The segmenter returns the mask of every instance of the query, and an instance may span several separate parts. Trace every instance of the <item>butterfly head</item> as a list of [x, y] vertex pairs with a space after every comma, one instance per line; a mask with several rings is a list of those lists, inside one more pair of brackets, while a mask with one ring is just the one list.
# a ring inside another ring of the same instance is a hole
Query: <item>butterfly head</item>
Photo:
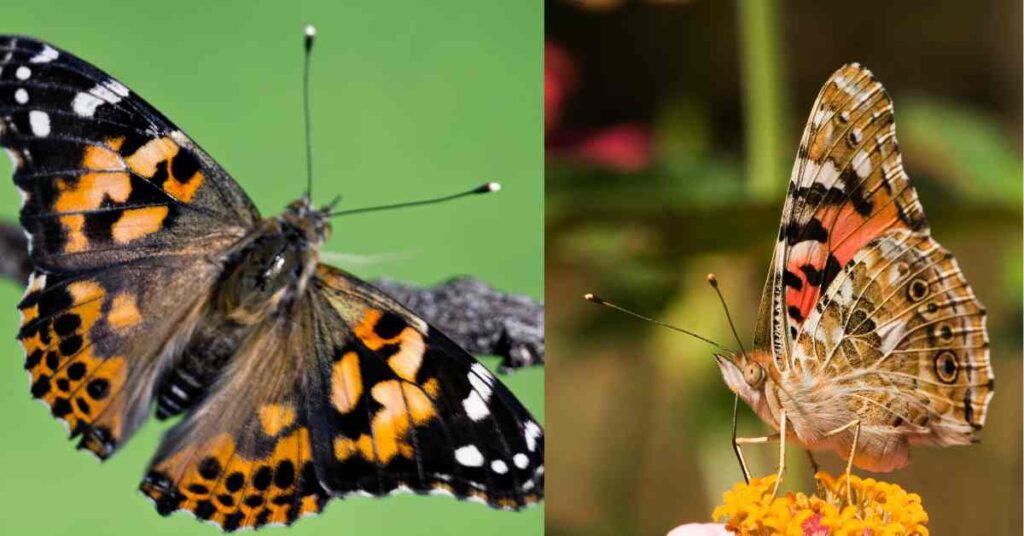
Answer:
[[728, 355], [715, 353], [715, 358], [718, 364], [725, 382], [730, 389], [756, 410], [765, 404], [765, 393], [767, 385], [777, 379], [768, 353], [763, 351], [755, 350], [749, 353], [736, 353]]
[[283, 224], [298, 230], [307, 244], [318, 247], [330, 236], [332, 229], [330, 222], [330, 214], [335, 205], [337, 200], [326, 206], [318, 209], [314, 207], [307, 195], [288, 205], [284, 213], [280, 218]]

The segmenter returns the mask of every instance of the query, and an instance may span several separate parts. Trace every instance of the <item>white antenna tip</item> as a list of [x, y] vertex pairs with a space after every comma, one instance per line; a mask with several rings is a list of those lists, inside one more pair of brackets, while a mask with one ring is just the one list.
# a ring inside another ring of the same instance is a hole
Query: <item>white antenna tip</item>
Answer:
[[487, 186], [487, 190], [490, 192], [496, 192], [500, 191], [502, 187], [500, 183], [496, 182], [490, 182], [485, 186]]
[[313, 38], [316, 34], [316, 28], [312, 25], [306, 25], [304, 29], [304, 34], [305, 32], [306, 37]]

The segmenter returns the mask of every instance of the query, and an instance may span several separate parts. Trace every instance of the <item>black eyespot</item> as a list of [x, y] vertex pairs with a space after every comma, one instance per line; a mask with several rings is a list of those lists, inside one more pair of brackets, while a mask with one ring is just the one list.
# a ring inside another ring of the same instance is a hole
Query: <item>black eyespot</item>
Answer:
[[955, 382], [958, 376], [959, 369], [956, 354], [949, 350], [944, 350], [936, 355], [934, 365], [936, 375], [943, 383], [951, 384]]
[[927, 282], [922, 279], [915, 279], [907, 286], [907, 295], [912, 301], [917, 302], [927, 297], [929, 290]]
[[862, 139], [862, 135], [859, 129], [854, 128], [849, 132], [848, 137], [848, 143], [850, 147], [857, 147]]
[[953, 332], [949, 325], [943, 324], [938, 328], [940, 338], [944, 341], [951, 341], [953, 338]]

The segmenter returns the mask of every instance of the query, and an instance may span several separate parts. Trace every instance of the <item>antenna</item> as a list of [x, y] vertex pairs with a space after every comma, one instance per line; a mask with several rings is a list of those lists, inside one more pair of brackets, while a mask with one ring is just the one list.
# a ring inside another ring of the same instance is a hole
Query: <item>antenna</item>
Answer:
[[308, 202], [311, 198], [311, 192], [313, 172], [312, 165], [311, 130], [310, 98], [309, 81], [311, 51], [316, 33], [316, 28], [312, 25], [306, 25], [304, 29], [304, 57], [303, 80], [303, 100], [306, 146], [307, 184], [305, 196]]
[[713, 273], [709, 273], [706, 278], [708, 282], [716, 292], [719, 298], [726, 315], [730, 327], [736, 341], [739, 346], [745, 360], [747, 359], [746, 352], [744, 347], [739, 337], [724, 298], [719, 288], [717, 278]]
[[691, 336], [703, 341], [723, 350], [729, 351], [730, 350], [709, 339], [695, 333], [649, 317], [644, 316], [622, 307], [593, 294], [589, 293], [584, 295], [584, 299], [593, 303], [606, 306], [635, 317]]
[[489, 182], [471, 190], [455, 194], [437, 198], [393, 204], [339, 211], [330, 213], [329, 216], [331, 217], [376, 211], [438, 203], [452, 200], [471, 195], [484, 194], [500, 191], [501, 187], [500, 183], [496, 182]]

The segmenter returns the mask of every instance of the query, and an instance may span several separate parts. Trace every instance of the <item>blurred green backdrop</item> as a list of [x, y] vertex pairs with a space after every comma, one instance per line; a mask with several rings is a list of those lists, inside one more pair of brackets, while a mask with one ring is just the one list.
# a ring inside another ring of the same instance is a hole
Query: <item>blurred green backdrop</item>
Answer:
[[[99, 66], [139, 93], [191, 135], [241, 183], [266, 216], [274, 214], [302, 193], [305, 169], [301, 106], [302, 26], [310, 22], [318, 27], [318, 39], [312, 62], [312, 89], [315, 196], [321, 204], [342, 193], [343, 209], [455, 193], [491, 179], [503, 182], [502, 193], [443, 205], [339, 218], [325, 252], [381, 256], [377, 264], [340, 265], [366, 278], [385, 276], [426, 285], [461, 273], [480, 277], [501, 290], [543, 297], [541, 56], [542, 52], [542, 7], [540, 2], [282, 2], [177, 0], [171, 3], [91, 1], [5, 3], [0, 9], [0, 31], [41, 37]], [[181, 513], [162, 519], [136, 488], [166, 424], [151, 422], [118, 454], [102, 466], [63, 439], [64, 431], [42, 406], [30, 399], [20, 350], [13, 337], [19, 323], [15, 307], [23, 289], [4, 282], [0, 287], [0, 323], [9, 327], [0, 362], [0, 422], [7, 431], [0, 462], [0, 534], [214, 534], [218, 531]], [[332, 502], [321, 516], [299, 521], [288, 534], [540, 534], [543, 528], [543, 506], [516, 515], [442, 497], [405, 496], [381, 500], [358, 498]], [[543, 417], [543, 371], [534, 369], [503, 378], [539, 419]], [[19, 202], [14, 187], [0, 188], [0, 217], [15, 219]], [[10, 165], [3, 159], [0, 174], [10, 177]]]
[[[724, 385], [706, 344], [581, 300], [588, 291], [734, 346], [721, 308], [703, 275], [716, 272], [744, 342], [750, 341], [792, 163], [812, 102], [827, 77], [841, 65], [857, 60], [872, 70], [894, 97], [897, 134], [907, 170], [925, 208], [934, 236], [954, 253], [980, 300], [987, 306], [992, 362], [998, 382], [979, 446], [941, 449], [915, 448], [908, 469], [879, 476], [921, 494], [933, 534], [1014, 534], [1022, 525], [1021, 315], [1022, 311], [1021, 5], [1019, 1], [896, 3], [880, 0], [822, 2], [807, 0], [559, 0], [546, 3], [546, 216], [548, 364], [549, 491], [547, 535], [659, 535], [682, 523], [707, 521], [721, 494], [742, 478], [728, 441], [732, 396]], [[800, 449], [790, 447], [784, 489], [812, 490], [808, 465]], [[756, 475], [773, 472], [778, 447], [752, 445], [744, 450]], [[769, 429], [744, 404], [738, 433], [759, 436]], [[833, 475], [843, 467], [838, 456], [824, 452], [817, 457]]]

